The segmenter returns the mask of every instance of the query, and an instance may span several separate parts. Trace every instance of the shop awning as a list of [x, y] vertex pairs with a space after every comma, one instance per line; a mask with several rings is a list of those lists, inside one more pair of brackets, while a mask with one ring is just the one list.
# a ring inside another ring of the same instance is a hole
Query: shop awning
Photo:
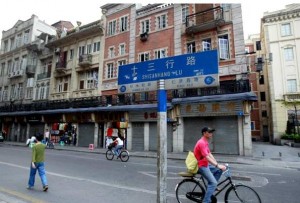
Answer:
[[246, 93], [228, 94], [218, 95], [204, 96], [196, 97], [180, 98], [176, 98], [172, 100], [172, 104], [180, 104], [189, 103], [206, 102], [210, 102], [229, 101], [238, 101], [236, 100], [245, 101], [257, 101], [257, 97], [255, 93], [251, 92], [244, 92]]
[[[58, 109], [45, 110], [37, 111], [27, 111], [7, 112], [0, 112], [0, 116], [21, 116], [37, 114], [43, 114], [41, 115], [47, 114], [66, 113], [84, 112], [88, 112], [111, 111], [121, 111], [123, 112], [135, 110], [133, 111], [140, 111], [145, 110], [154, 109], [158, 108], [156, 103], [154, 104], [146, 104], [126, 105], [114, 106], [98, 107], [78, 108]], [[167, 103], [167, 108], [171, 110], [172, 106], [170, 103]]]

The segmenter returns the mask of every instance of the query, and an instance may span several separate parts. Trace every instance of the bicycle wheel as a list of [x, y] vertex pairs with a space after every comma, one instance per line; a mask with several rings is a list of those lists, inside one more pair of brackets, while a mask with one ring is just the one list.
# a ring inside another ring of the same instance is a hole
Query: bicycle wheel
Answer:
[[175, 190], [176, 192], [176, 196], [177, 200], [179, 203], [196, 202], [202, 202], [202, 200], [205, 194], [205, 190], [204, 189], [200, 184], [200, 183], [193, 179], [185, 179], [178, 183]]
[[129, 155], [128, 151], [124, 150], [121, 151], [119, 156], [122, 162], [127, 162], [129, 159]]
[[239, 202], [246, 203], [261, 203], [261, 200], [258, 194], [254, 189], [250, 187], [245, 185], [240, 184], [231, 187], [226, 191], [225, 198], [225, 203], [235, 203]]
[[106, 152], [106, 156], [107, 160], [112, 160], [114, 158], [114, 154], [112, 150], [107, 150]]

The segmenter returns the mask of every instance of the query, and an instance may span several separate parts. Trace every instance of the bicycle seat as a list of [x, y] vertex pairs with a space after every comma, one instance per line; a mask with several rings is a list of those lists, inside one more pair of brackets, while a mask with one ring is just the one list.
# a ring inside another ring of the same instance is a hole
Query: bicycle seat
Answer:
[[197, 174], [195, 174], [188, 172], [179, 172], [178, 175], [184, 177], [193, 177]]

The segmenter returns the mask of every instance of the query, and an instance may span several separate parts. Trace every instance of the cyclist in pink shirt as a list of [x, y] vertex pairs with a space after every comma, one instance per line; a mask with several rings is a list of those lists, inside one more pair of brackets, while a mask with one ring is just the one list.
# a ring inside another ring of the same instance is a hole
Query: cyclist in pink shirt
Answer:
[[198, 173], [202, 175], [207, 181], [208, 182], [207, 189], [205, 196], [202, 202], [205, 203], [210, 203], [211, 201], [211, 197], [216, 189], [218, 181], [222, 175], [222, 171], [226, 171], [226, 166], [218, 163], [210, 151], [208, 142], [209, 140], [212, 136], [215, 129], [207, 127], [202, 128], [202, 136], [197, 142], [194, 148], [194, 154], [198, 161], [198, 164], [199, 168]]

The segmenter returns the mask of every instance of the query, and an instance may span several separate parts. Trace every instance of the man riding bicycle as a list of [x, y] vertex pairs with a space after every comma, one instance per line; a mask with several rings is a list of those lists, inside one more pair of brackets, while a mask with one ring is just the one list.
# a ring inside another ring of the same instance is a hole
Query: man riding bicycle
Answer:
[[197, 173], [201, 174], [207, 181], [208, 183], [206, 192], [204, 198], [202, 202], [205, 203], [210, 203], [211, 201], [211, 197], [216, 189], [218, 181], [222, 175], [222, 171], [226, 171], [226, 166], [218, 163], [210, 151], [208, 142], [212, 136], [215, 129], [210, 128], [205, 126], [202, 130], [202, 136], [197, 142], [194, 148], [194, 152], [195, 156], [198, 161], [198, 164], [199, 168]]
[[119, 133], [118, 136], [114, 141], [113, 140], [114, 146], [112, 149], [116, 154], [118, 156], [120, 153], [120, 151], [123, 147], [124, 141], [123, 143], [123, 138]]

